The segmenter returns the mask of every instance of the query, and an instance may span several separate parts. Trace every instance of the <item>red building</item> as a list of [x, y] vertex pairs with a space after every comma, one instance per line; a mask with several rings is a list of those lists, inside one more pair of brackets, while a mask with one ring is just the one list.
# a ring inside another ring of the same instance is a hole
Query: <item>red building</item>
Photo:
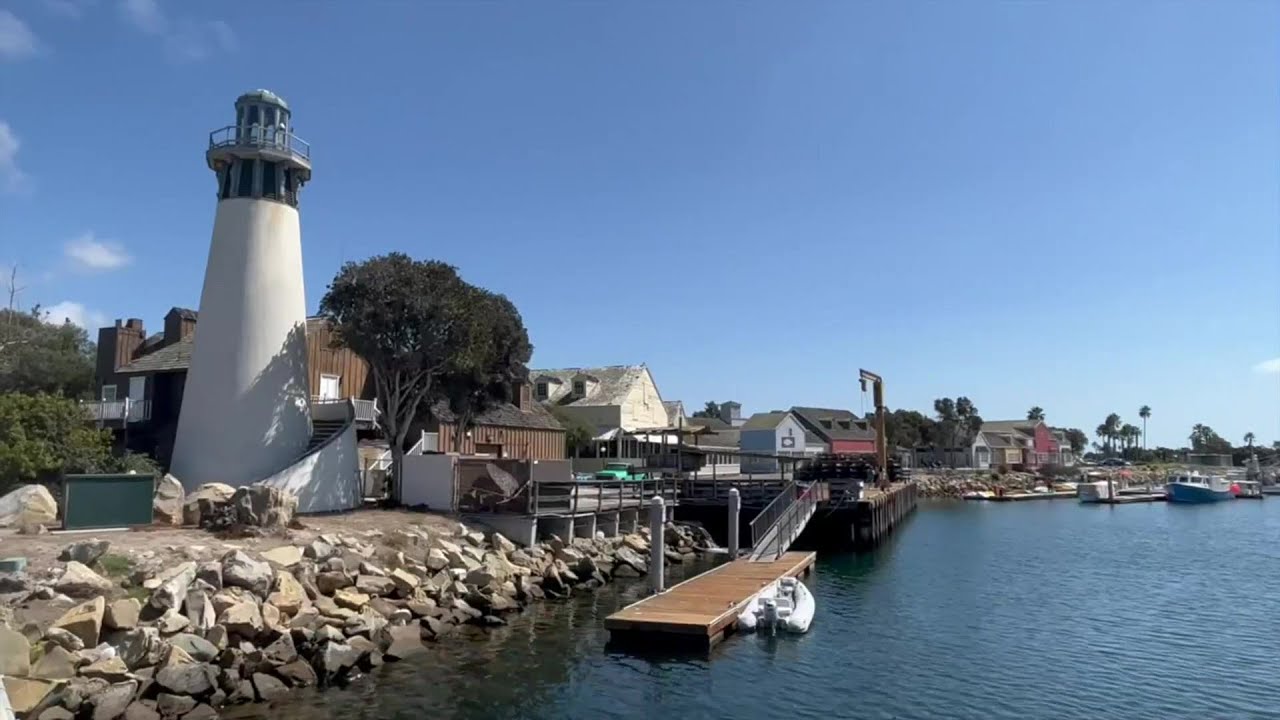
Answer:
[[833, 453], [875, 453], [875, 432], [866, 420], [860, 419], [850, 411], [838, 409], [803, 407], [792, 407], [790, 411], [802, 425], [825, 443], [827, 451]]

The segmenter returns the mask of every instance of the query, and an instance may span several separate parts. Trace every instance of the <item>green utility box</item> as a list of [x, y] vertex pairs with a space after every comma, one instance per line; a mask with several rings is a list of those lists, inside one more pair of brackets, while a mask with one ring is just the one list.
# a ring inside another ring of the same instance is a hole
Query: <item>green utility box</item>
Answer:
[[153, 499], [156, 479], [154, 475], [144, 474], [87, 474], [83, 475], [67, 475], [64, 480], [63, 505], [63, 528], [67, 530], [110, 528], [150, 525], [153, 521]]

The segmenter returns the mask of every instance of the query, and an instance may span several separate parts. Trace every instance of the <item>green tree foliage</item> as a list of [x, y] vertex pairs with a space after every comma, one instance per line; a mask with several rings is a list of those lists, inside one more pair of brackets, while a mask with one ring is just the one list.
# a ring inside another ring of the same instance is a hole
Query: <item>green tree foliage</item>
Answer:
[[565, 431], [566, 454], [570, 457], [577, 457], [580, 451], [590, 444], [595, 435], [595, 428], [579, 417], [562, 406], [551, 404], [549, 409], [559, 422]]
[[695, 412], [690, 417], [703, 418], [720, 418], [720, 406], [714, 401], [707, 401], [703, 409]]
[[1073, 452], [1079, 454], [1083, 452], [1088, 444], [1088, 437], [1083, 431], [1077, 428], [1071, 428], [1064, 431], [1065, 436]]
[[1041, 422], [1045, 420], [1045, 413], [1042, 407], [1034, 406], [1029, 409], [1026, 416], [1028, 421], [1034, 422], [1039, 421]]
[[336, 345], [351, 349], [369, 364], [383, 413], [381, 421], [389, 437], [392, 460], [392, 496], [398, 498], [406, 437], [421, 405], [433, 398], [439, 380], [457, 361], [459, 354], [468, 355], [472, 351], [467, 345], [475, 327], [470, 318], [476, 310], [474, 290], [459, 277], [454, 267], [438, 261], [417, 261], [402, 253], [392, 253], [342, 265], [319, 306], [333, 328]]
[[465, 292], [472, 296], [468, 303], [471, 309], [466, 319], [466, 338], [440, 380], [440, 391], [456, 420], [457, 430], [454, 434], [454, 452], [461, 452], [464, 437], [474, 418], [487, 410], [511, 401], [513, 389], [528, 379], [527, 364], [531, 358], [533, 348], [518, 310], [505, 296], [470, 286]]
[[1230, 443], [1220, 436], [1209, 426], [1202, 424], [1195, 424], [1189, 437], [1192, 450], [1199, 453], [1232, 453], [1233, 449]]
[[975, 404], [967, 397], [961, 396], [954, 399], [942, 398], [935, 400], [934, 409], [937, 416], [937, 433], [933, 444], [944, 444], [949, 448], [971, 446], [980, 431], [983, 421]]
[[1147, 422], [1152, 414], [1152, 408], [1148, 405], [1143, 405], [1139, 410], [1139, 416], [1142, 421], [1142, 444], [1144, 451], [1146, 448], [1146, 442]]
[[1246, 432], [1243, 439], [1245, 443], [1248, 448], [1252, 449], [1254, 443], [1256, 439], [1256, 435], [1252, 431]]
[[65, 473], [112, 472], [120, 469], [120, 462], [111, 456], [111, 439], [109, 433], [97, 429], [89, 422], [83, 408], [74, 400], [44, 393], [32, 395], [16, 393], [0, 394], [0, 492], [15, 484], [54, 481]]
[[[886, 436], [890, 447], [913, 448], [927, 446], [934, 442], [937, 423], [932, 419], [917, 411], [899, 409], [886, 414]], [[867, 421], [874, 420], [874, 413], [867, 413]]]
[[94, 347], [85, 330], [68, 322], [53, 324], [44, 322], [45, 313], [37, 308], [28, 313], [0, 309], [0, 392], [34, 393], [49, 393], [75, 398], [88, 398], [92, 393], [94, 378]]

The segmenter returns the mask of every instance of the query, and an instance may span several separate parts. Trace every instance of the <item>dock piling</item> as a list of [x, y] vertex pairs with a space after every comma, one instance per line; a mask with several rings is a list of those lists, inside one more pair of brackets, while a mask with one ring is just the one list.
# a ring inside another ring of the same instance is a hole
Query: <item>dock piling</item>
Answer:
[[650, 500], [649, 507], [650, 545], [651, 555], [649, 573], [651, 589], [656, 594], [663, 592], [664, 588], [665, 564], [665, 544], [664, 540], [665, 522], [665, 502], [661, 496], [655, 496]]
[[741, 505], [741, 497], [737, 488], [731, 488], [728, 493], [728, 553], [731, 560], [737, 559], [740, 548], [740, 529], [739, 525]]

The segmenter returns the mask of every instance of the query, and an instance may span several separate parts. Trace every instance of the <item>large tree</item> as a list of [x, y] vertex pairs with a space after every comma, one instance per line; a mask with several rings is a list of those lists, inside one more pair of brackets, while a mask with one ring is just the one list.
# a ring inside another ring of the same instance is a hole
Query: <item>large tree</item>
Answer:
[[690, 417], [703, 418], [720, 418], [720, 409], [718, 404], [714, 401], [707, 401], [702, 410], [696, 411]]
[[[936, 424], [932, 419], [917, 411], [899, 409], [886, 414], [886, 437], [891, 447], [914, 448], [927, 445], [932, 442]], [[874, 413], [867, 413], [866, 418], [869, 421], [874, 419]]]
[[1143, 405], [1139, 410], [1139, 416], [1142, 421], [1142, 446], [1145, 451], [1147, 445], [1147, 422], [1152, 414], [1152, 408], [1148, 405]]
[[465, 345], [473, 331], [474, 294], [452, 266], [438, 261], [417, 261], [402, 253], [392, 253], [342, 265], [319, 306], [334, 329], [334, 343], [350, 349], [369, 364], [382, 411], [380, 422], [388, 435], [392, 461], [392, 497], [399, 497], [406, 437], [421, 405], [437, 390], [437, 382], [459, 355], [471, 351]]
[[94, 378], [94, 347], [85, 330], [63, 319], [51, 318], [38, 307], [29, 312], [0, 309], [0, 392], [47, 393], [76, 398], [89, 398], [92, 393]]
[[515, 306], [503, 295], [478, 288], [468, 288], [470, 310], [466, 319], [465, 338], [440, 379], [439, 391], [456, 421], [452, 451], [462, 453], [465, 436], [475, 417], [494, 407], [510, 402], [515, 388], [529, 379], [527, 366], [533, 349], [521, 317]]
[[1029, 409], [1026, 416], [1028, 421], [1036, 422], [1039, 421], [1044, 421], [1045, 417], [1045, 411], [1039, 406], [1034, 406]]
[[110, 433], [95, 428], [87, 420], [82, 407], [75, 400], [48, 394], [0, 393], [0, 495], [7, 491], [9, 485], [54, 480], [67, 472], [112, 472], [119, 466], [112, 456]]
[[1088, 437], [1083, 431], [1077, 428], [1070, 428], [1065, 431], [1065, 436], [1073, 452], [1077, 454], [1082, 453], [1088, 444]]
[[1202, 424], [1195, 424], [1189, 437], [1192, 449], [1196, 452], [1211, 453], [1231, 453], [1233, 448], [1230, 443], [1220, 436], [1209, 426]]

